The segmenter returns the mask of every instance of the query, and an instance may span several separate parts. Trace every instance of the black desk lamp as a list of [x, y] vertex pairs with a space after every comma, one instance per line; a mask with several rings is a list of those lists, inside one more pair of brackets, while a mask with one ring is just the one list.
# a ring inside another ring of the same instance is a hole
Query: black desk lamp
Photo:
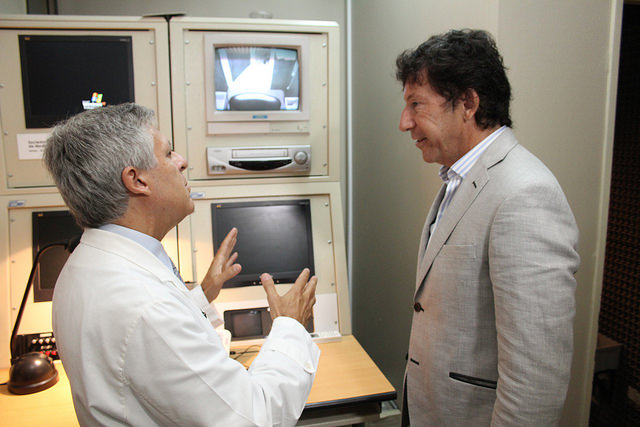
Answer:
[[28, 297], [34, 278], [36, 269], [39, 263], [41, 255], [53, 247], [64, 247], [67, 251], [72, 252], [79, 242], [79, 236], [62, 243], [52, 243], [45, 246], [37, 252], [29, 277], [21, 304], [12, 333], [10, 342], [11, 358], [10, 378], [8, 384], [8, 388], [11, 393], [18, 394], [29, 394], [41, 391], [47, 389], [57, 383], [58, 379], [58, 373], [51, 358], [44, 354], [39, 352], [31, 352], [21, 355], [17, 355], [17, 342], [18, 330]]

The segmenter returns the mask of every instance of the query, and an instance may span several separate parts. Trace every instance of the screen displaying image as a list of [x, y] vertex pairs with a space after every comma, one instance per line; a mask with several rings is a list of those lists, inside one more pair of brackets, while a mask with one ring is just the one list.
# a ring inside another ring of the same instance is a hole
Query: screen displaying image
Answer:
[[242, 266], [241, 274], [223, 284], [225, 288], [244, 286], [259, 285], [259, 276], [266, 272], [272, 275], [275, 283], [293, 283], [303, 269], [308, 267], [314, 275], [313, 245], [311, 227], [310, 200], [296, 200], [248, 202], [215, 203], [211, 204], [214, 251], [218, 249], [223, 239], [234, 226], [238, 229], [238, 237], [235, 249], [239, 256], [238, 261]]
[[107, 104], [116, 104], [134, 101], [133, 61], [132, 56], [132, 41], [130, 36], [84, 36], [20, 35], [19, 39], [25, 118], [26, 128], [49, 128], [57, 122], [88, 109], [100, 107]]
[[248, 309], [228, 310], [224, 312], [224, 318], [225, 328], [231, 332], [232, 338], [237, 339], [241, 339], [262, 338], [269, 334], [272, 324], [270, 314], [265, 306], [260, 308]]
[[215, 47], [215, 68], [214, 72], [215, 82], [215, 108], [219, 111], [258, 111], [299, 110], [299, 86], [300, 82], [298, 50], [291, 48], [251, 46], [239, 46], [235, 47]]

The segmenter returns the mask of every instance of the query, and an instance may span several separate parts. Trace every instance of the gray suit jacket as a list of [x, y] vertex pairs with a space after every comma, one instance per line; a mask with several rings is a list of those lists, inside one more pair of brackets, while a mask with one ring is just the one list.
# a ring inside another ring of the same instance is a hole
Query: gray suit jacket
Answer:
[[573, 215], [560, 186], [550, 171], [538, 159], [519, 144], [510, 129], [506, 129], [490, 146], [465, 177], [431, 237], [428, 232], [444, 192], [440, 192], [427, 216], [419, 250], [414, 310], [406, 374], [406, 402], [412, 426], [544, 426], [557, 424], [563, 405], [569, 380], [572, 355], [575, 281], [574, 276], [579, 264], [577, 250], [578, 231]]

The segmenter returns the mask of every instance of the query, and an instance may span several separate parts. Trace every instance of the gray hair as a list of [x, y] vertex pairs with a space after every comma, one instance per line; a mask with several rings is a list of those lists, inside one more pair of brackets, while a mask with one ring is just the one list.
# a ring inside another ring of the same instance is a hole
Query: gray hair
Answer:
[[44, 162], [70, 211], [80, 226], [96, 228], [120, 218], [127, 210], [129, 195], [122, 181], [121, 175], [124, 168], [131, 166], [142, 169], [150, 169], [158, 163], [154, 153], [154, 143], [151, 131], [154, 125], [154, 113], [151, 109], [131, 103], [128, 103], [94, 109], [78, 114], [55, 126], [47, 141], [43, 156]]

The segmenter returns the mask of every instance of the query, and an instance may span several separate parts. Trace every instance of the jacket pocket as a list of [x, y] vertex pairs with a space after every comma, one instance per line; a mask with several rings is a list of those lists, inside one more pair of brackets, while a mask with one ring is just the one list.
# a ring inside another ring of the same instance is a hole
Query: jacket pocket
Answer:
[[497, 387], [497, 381], [490, 380], [474, 377], [452, 372], [450, 372], [449, 377], [454, 380], [473, 385], [486, 388], [493, 389], [495, 390]]
[[438, 256], [443, 257], [461, 259], [473, 259], [477, 258], [476, 245], [458, 245], [446, 244], [442, 246], [442, 247]]

